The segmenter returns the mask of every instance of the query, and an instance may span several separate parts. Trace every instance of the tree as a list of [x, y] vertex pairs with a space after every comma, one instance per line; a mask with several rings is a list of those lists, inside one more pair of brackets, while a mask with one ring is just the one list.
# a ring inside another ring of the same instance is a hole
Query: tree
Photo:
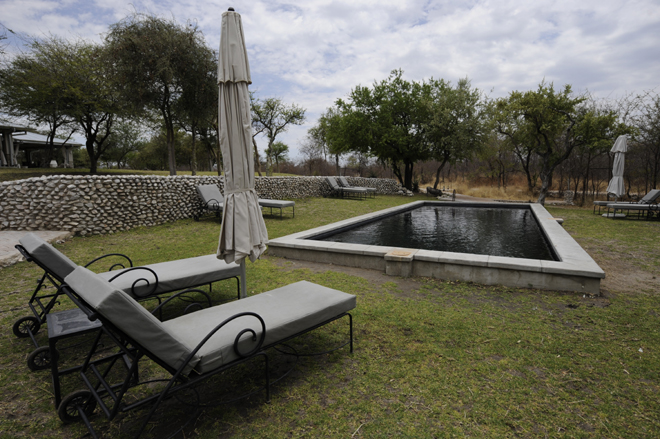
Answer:
[[275, 141], [270, 147], [265, 150], [267, 156], [275, 160], [277, 172], [279, 173], [279, 161], [286, 161], [288, 157], [287, 156], [289, 149], [287, 145], [279, 141]]
[[195, 25], [182, 26], [175, 22], [143, 14], [136, 14], [111, 26], [106, 41], [112, 60], [113, 69], [120, 81], [122, 95], [136, 110], [159, 113], [166, 132], [166, 140], [170, 175], [176, 175], [175, 142], [175, 123], [177, 119], [183, 120], [192, 111], [188, 104], [195, 101], [195, 98], [188, 99], [186, 104], [176, 105], [188, 87], [198, 87], [199, 83], [190, 80], [193, 71], [207, 73], [205, 69], [195, 67], [209, 56], [209, 51], [204, 42], [202, 34]]
[[527, 153], [522, 158], [527, 161], [532, 154], [539, 157], [541, 185], [538, 202], [544, 204], [547, 193], [552, 184], [553, 174], [557, 166], [569, 158], [576, 147], [598, 144], [600, 142], [610, 142], [623, 130], [616, 121], [616, 115], [612, 110], [603, 114], [595, 112], [583, 103], [588, 99], [584, 96], [573, 97], [570, 85], [566, 85], [561, 91], [555, 91], [552, 83], [548, 84], [542, 81], [537, 90], [523, 93], [514, 90], [507, 98], [499, 99], [495, 104], [495, 122], [498, 132], [506, 137], [512, 145], [525, 146]]
[[394, 70], [386, 80], [375, 82], [372, 88], [358, 86], [351, 91], [347, 100], [338, 99], [336, 106], [340, 117], [331, 121], [328, 136], [344, 151], [367, 153], [377, 157], [383, 163], [390, 167], [402, 185], [411, 190], [413, 181], [413, 170], [415, 162], [428, 159], [431, 153], [424, 138], [423, 124], [428, 122], [428, 107], [419, 103], [430, 98], [429, 87], [423, 83], [406, 81], [402, 78], [403, 70]]
[[182, 79], [184, 83], [182, 94], [175, 104], [176, 111], [179, 126], [191, 133], [191, 153], [192, 160], [191, 167], [192, 175], [196, 175], [197, 165], [196, 139], [198, 132], [203, 138], [208, 135], [208, 128], [217, 126], [218, 116], [218, 87], [217, 76], [218, 60], [216, 54], [208, 48], [200, 48], [199, 53], [204, 56], [195, 59], [183, 73]]
[[7, 43], [2, 42], [7, 39], [7, 31], [13, 34], [14, 32], [10, 29], [5, 26], [1, 23], [0, 24], [0, 55], [4, 55], [5, 53], [5, 48], [7, 45]]
[[327, 154], [334, 155], [335, 161], [335, 169], [336, 175], [340, 175], [340, 157], [350, 150], [351, 145], [345, 142], [342, 130], [342, 122], [344, 121], [337, 107], [332, 107], [327, 109], [325, 113], [322, 113], [316, 126], [312, 127], [309, 131], [309, 133], [322, 151], [325, 160], [327, 160]]
[[644, 158], [646, 176], [646, 189], [658, 188], [660, 181], [660, 95], [648, 91], [646, 94], [636, 98], [641, 102], [639, 112], [633, 117], [633, 123], [637, 131], [637, 133], [634, 139]]
[[457, 161], [469, 159], [475, 152], [480, 150], [486, 139], [486, 127], [484, 115], [482, 108], [480, 90], [470, 88], [470, 81], [466, 78], [460, 80], [455, 88], [449, 83], [442, 80], [438, 81], [431, 79], [428, 84], [431, 89], [431, 99], [425, 102], [431, 120], [425, 125], [425, 136], [431, 148], [431, 157], [439, 162], [433, 189], [437, 189], [440, 179], [440, 173], [446, 164], [454, 165]]
[[[255, 132], [265, 134], [268, 139], [268, 145], [266, 150], [272, 150], [277, 135], [287, 131], [290, 125], [302, 125], [305, 120], [305, 109], [295, 104], [285, 105], [280, 98], [268, 98], [262, 101], [257, 99], [253, 99], [251, 104], [252, 114], [252, 122]], [[272, 175], [272, 167], [268, 160], [267, 171], [267, 176]], [[270, 159], [272, 156], [266, 156]]]
[[66, 62], [65, 55], [58, 44], [54, 44], [52, 39], [42, 42], [34, 40], [31, 44], [31, 52], [18, 55], [7, 65], [0, 70], [0, 103], [2, 111], [10, 116], [26, 119], [34, 125], [48, 125], [47, 142], [49, 147], [48, 162], [54, 158], [54, 139], [60, 129], [66, 129], [68, 133], [67, 140], [76, 129], [70, 125], [76, 120], [67, 113], [67, 101], [70, 97], [70, 90], [73, 85], [72, 79], [63, 73], [62, 65]]
[[112, 132], [106, 141], [107, 145], [99, 158], [108, 162], [116, 162], [118, 170], [127, 163], [129, 155], [136, 153], [142, 149], [145, 143], [138, 125], [133, 120], [119, 120], [115, 125]]
[[300, 151], [304, 159], [302, 165], [308, 167], [308, 175], [320, 175], [314, 172], [314, 166], [318, 164], [322, 161], [325, 162], [322, 156], [322, 152], [317, 141], [312, 136], [311, 137], [308, 130], [308, 134], [306, 138], [302, 143]]
[[113, 126], [117, 117], [127, 116], [129, 108], [125, 101], [119, 97], [117, 79], [112, 73], [106, 48], [80, 40], [72, 43], [53, 38], [48, 43], [54, 53], [61, 49], [65, 58], [61, 64], [62, 74], [68, 78], [67, 85], [66, 113], [75, 120], [80, 130], [86, 137], [85, 147], [90, 159], [90, 173], [97, 173], [97, 161], [111, 146], [107, 141], [112, 132]]

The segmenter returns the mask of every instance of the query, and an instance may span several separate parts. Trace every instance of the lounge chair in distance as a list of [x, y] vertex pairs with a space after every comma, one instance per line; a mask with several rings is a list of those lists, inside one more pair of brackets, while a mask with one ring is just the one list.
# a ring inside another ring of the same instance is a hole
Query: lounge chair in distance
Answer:
[[657, 203], [660, 199], [660, 189], [653, 189], [646, 194], [643, 198], [636, 202], [625, 202], [614, 200], [615, 201], [607, 200], [605, 201], [597, 200], [593, 202], [594, 206], [594, 213], [596, 213], [596, 207], [598, 207], [598, 214], [601, 214], [601, 207], [606, 207], [610, 204], [652, 204]]
[[375, 188], [367, 187], [358, 187], [350, 185], [346, 178], [342, 176], [337, 177], [337, 178], [339, 185], [343, 188], [348, 188], [365, 189], [369, 195], [370, 195], [375, 198], [376, 192], [377, 191]]
[[217, 185], [213, 184], [201, 185], [197, 186], [197, 191], [202, 201], [202, 212], [193, 216], [194, 221], [198, 221], [201, 215], [208, 211], [214, 213], [216, 217], [221, 219], [224, 206], [224, 197]]
[[344, 188], [340, 186], [337, 182], [334, 177], [326, 177], [326, 180], [330, 186], [332, 190], [332, 195], [341, 196], [341, 197], [348, 196], [348, 197], [352, 196], [360, 198], [366, 198], [367, 194], [367, 190], [364, 188]]
[[295, 201], [282, 200], [266, 199], [259, 198], [258, 201], [259, 205], [263, 208], [270, 208], [270, 213], [272, 216], [272, 208], [279, 208], [280, 212], [280, 218], [282, 219], [283, 208], [292, 207], [292, 217], [295, 217]]

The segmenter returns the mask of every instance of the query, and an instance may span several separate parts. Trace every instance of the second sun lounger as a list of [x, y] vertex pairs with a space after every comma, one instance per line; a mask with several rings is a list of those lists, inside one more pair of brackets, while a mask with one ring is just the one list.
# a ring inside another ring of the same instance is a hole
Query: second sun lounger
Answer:
[[283, 208], [292, 207], [292, 217], [295, 217], [295, 202], [293, 201], [282, 200], [264, 199], [260, 198], [258, 201], [260, 206], [269, 208], [272, 216], [272, 208], [279, 208], [280, 212], [280, 218], [282, 218], [282, 214]]
[[358, 187], [350, 185], [346, 178], [342, 176], [341, 176], [337, 178], [337, 179], [342, 188], [344, 188], [365, 189], [369, 195], [370, 195], [375, 198], [376, 192], [377, 191], [375, 188], [367, 187]]
[[[240, 298], [240, 278], [243, 274], [240, 264], [228, 264], [216, 258], [215, 254], [148, 265], [141, 267], [133, 267], [130, 258], [119, 254], [109, 254], [95, 259], [85, 266], [89, 266], [108, 257], [121, 257], [123, 261], [110, 267], [111, 271], [101, 273], [99, 276], [110, 281], [118, 288], [137, 299], [142, 299], [194, 287], [205, 285], [232, 278], [237, 278], [238, 297]], [[59, 288], [66, 276], [78, 266], [65, 255], [35, 234], [29, 233], [19, 240], [20, 244], [16, 247], [28, 261], [36, 263], [44, 271], [28, 303], [33, 315], [16, 321], [12, 330], [17, 337], [31, 337], [35, 343], [34, 335], [46, 321], [46, 315], [54, 308], [60, 294], [59, 289], [54, 293], [42, 293], [46, 281], [50, 282], [55, 288]]]

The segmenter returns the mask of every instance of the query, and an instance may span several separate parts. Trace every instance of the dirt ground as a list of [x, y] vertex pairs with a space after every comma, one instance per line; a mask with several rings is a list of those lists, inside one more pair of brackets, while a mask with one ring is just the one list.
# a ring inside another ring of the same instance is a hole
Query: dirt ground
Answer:
[[[660, 276], [652, 274], [625, 260], [612, 260], [595, 257], [596, 262], [606, 272], [606, 277], [601, 282], [601, 298], [609, 299], [619, 294], [646, 292], [660, 292]], [[394, 282], [404, 294], [419, 290], [422, 280], [414, 277], [404, 278], [387, 275], [380, 271], [329, 264], [286, 259], [265, 256], [275, 262], [280, 267], [292, 270], [297, 269], [308, 269], [316, 273], [330, 270], [364, 278], [370, 282], [379, 285], [386, 282]]]

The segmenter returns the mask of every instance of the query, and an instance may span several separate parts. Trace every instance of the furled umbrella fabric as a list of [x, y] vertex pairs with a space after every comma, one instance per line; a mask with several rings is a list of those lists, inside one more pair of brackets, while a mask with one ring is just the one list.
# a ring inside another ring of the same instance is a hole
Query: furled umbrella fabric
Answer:
[[617, 139], [610, 153], [615, 155], [613, 167], [613, 176], [608, 185], [607, 189], [607, 193], [613, 193], [617, 198], [621, 198], [626, 193], [625, 188], [625, 183], [623, 177], [624, 172], [625, 154], [627, 150], [627, 135], [620, 135]]
[[222, 155], [225, 178], [223, 219], [220, 233], [217, 257], [228, 263], [242, 261], [246, 256], [253, 262], [265, 251], [268, 241], [267, 232], [255, 189], [250, 106], [248, 86], [251, 82], [249, 66], [240, 14], [230, 10], [222, 14], [222, 24], [218, 72], [219, 94], [219, 121], [220, 131], [219, 138]]

